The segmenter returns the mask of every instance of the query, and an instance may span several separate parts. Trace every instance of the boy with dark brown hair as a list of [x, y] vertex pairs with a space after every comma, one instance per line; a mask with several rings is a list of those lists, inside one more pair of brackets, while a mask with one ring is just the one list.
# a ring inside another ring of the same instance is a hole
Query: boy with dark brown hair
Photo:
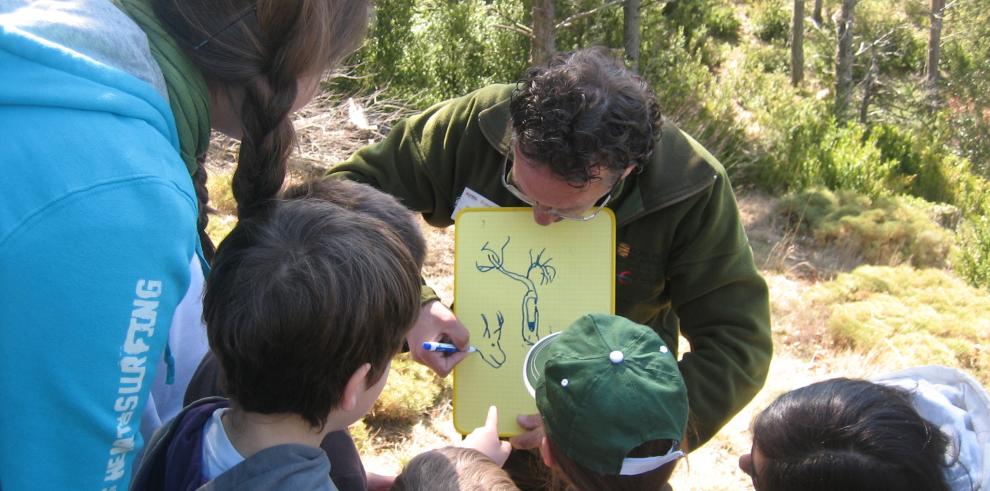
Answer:
[[385, 384], [389, 364], [418, 313], [423, 240], [416, 232], [411, 245], [393, 226], [372, 215], [302, 193], [299, 199], [270, 201], [267, 210], [239, 223], [220, 246], [206, 287], [204, 310], [211, 350], [219, 361], [222, 385], [230, 399], [210, 398], [195, 402], [154, 436], [133, 482], [133, 489], [186, 489], [208, 484], [211, 489], [337, 489], [329, 479], [330, 463], [319, 444], [329, 432], [344, 429], [367, 413]]

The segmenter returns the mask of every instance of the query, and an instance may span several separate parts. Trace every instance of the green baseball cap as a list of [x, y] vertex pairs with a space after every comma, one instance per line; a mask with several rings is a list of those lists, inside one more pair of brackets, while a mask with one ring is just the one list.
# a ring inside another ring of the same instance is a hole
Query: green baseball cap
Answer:
[[[529, 350], [524, 365], [524, 383], [534, 396], [549, 439], [570, 458], [589, 469], [604, 475], [635, 475], [651, 471], [684, 455], [676, 446], [684, 435], [688, 413], [687, 392], [674, 355], [652, 329], [618, 316], [603, 314], [589, 314], [580, 318], [563, 331], [544, 337]], [[647, 441], [673, 439], [674, 444], [666, 455], [642, 458], [627, 458], [628, 453]]]

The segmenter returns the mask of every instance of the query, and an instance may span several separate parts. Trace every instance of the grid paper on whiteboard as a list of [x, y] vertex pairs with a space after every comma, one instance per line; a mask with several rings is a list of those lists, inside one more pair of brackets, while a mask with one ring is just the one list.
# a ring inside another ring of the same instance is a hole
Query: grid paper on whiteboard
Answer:
[[458, 431], [465, 434], [484, 423], [488, 407], [494, 403], [499, 409], [499, 431], [501, 436], [511, 436], [522, 432], [515, 419], [518, 414], [536, 414], [535, 402], [523, 384], [522, 363], [530, 345], [547, 334], [562, 330], [581, 315], [597, 312], [614, 313], [615, 251], [615, 220], [611, 210], [606, 209], [591, 221], [583, 222], [565, 220], [545, 227], [534, 223], [531, 208], [479, 208], [463, 210], [457, 217], [455, 232], [454, 307], [456, 316], [471, 332], [471, 344], [480, 351], [467, 357], [454, 369], [454, 425]]

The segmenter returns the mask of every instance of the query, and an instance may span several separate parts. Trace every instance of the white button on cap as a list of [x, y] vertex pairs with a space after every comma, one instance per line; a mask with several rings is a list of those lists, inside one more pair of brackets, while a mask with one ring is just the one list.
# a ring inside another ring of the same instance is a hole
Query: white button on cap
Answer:
[[668, 352], [668, 348], [665, 346], [661, 346], [659, 350], [662, 353], [666, 353]]
[[623, 352], [615, 350], [617, 351], [612, 351], [609, 356], [610, 361], [614, 364], [617, 364], [622, 362], [624, 358]]
[[568, 379], [565, 378], [560, 381], [562, 387], [567, 387], [569, 383]]

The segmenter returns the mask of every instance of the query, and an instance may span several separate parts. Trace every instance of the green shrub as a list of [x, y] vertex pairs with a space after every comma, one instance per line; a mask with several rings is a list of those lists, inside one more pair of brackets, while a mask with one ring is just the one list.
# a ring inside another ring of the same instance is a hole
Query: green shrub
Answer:
[[974, 171], [990, 179], [990, 118], [986, 109], [990, 107], [990, 11], [986, 7], [986, 2], [981, 0], [960, 0], [947, 9], [944, 26], [948, 31], [943, 36], [943, 56], [940, 66], [947, 82], [941, 86], [946, 103], [943, 115], [952, 131], [952, 147], [976, 165]]
[[[905, 76], [919, 73], [925, 65], [929, 21], [927, 13], [919, 17], [914, 9], [907, 4], [915, 3], [898, 0], [874, 0], [869, 2], [858, 2], [855, 10], [854, 37], [866, 45], [876, 42], [879, 75]], [[864, 60], [858, 68], [857, 79], [861, 78], [870, 65], [870, 54], [864, 54]]]
[[[824, 186], [828, 188], [853, 190], [872, 196], [880, 196], [899, 191], [899, 181], [896, 171], [898, 163], [891, 159], [886, 159], [876, 145], [876, 135], [868, 134], [864, 126], [854, 122], [839, 126], [823, 101], [799, 97], [782, 82], [755, 92], [765, 97], [768, 104], [756, 112], [756, 119], [760, 123], [762, 152], [754, 179], [757, 184], [769, 190], [788, 191], [804, 189], [814, 186]], [[767, 93], [775, 87], [776, 93]]]
[[875, 136], [865, 136], [865, 128], [857, 123], [844, 126], [830, 128], [821, 144], [812, 155], [811, 169], [817, 169], [818, 176], [813, 177], [818, 181], [834, 189], [846, 189], [855, 190], [871, 196], [879, 196], [891, 193], [896, 162], [882, 159], [882, 155], [875, 145]]
[[[623, 30], [623, 14], [621, 5], [612, 5], [611, 7], [599, 10], [593, 15], [582, 17], [578, 19], [565, 28], [559, 29], [555, 32], [557, 50], [566, 51], [596, 45], [612, 47], [618, 56], [622, 53], [619, 47], [623, 46], [622, 34]], [[557, 2], [555, 9], [555, 16], [559, 20], [600, 7], [604, 3], [594, 0], [576, 0], [578, 1]], [[656, 8], [648, 4], [643, 4], [641, 8], [641, 18], [650, 15], [656, 15]], [[641, 52], [641, 58], [649, 55]]]
[[237, 223], [237, 206], [231, 188], [231, 181], [233, 174], [233, 169], [213, 168], [208, 175], [207, 186], [210, 200], [208, 205], [216, 211], [209, 215], [209, 220], [206, 229], [208, 235], [216, 246], [227, 236]]
[[[441, 100], [461, 95], [491, 83], [516, 80], [526, 65], [530, 45], [524, 36], [495, 26], [504, 22], [493, 10], [523, 19], [522, 5], [508, 0], [466, 0], [462, 1], [440, 0], [424, 0], [413, 2], [406, 0], [381, 0], [376, 3], [376, 12], [368, 42], [350, 61], [356, 64], [353, 77], [335, 79], [335, 89], [343, 92], [368, 91], [388, 87], [388, 95], [422, 107]], [[456, 49], [456, 56], [452, 55], [452, 49]]]
[[783, 73], [768, 73], [761, 70], [740, 69], [721, 79], [721, 90], [735, 95], [732, 114], [739, 118], [751, 143], [750, 159], [754, 162], [739, 177], [738, 182], [753, 184], [770, 191], [777, 192], [807, 187], [806, 155], [811, 147], [817, 145], [822, 135], [833, 122], [825, 103], [818, 99], [805, 97], [790, 85], [789, 77]]
[[751, 17], [753, 22], [753, 32], [756, 37], [762, 41], [767, 42], [777, 42], [786, 43], [790, 33], [791, 13], [784, 5], [782, 0], [762, 0], [753, 4], [751, 13]]
[[680, 27], [688, 41], [711, 36], [718, 40], [732, 42], [738, 41], [741, 25], [730, 6], [714, 0], [694, 0], [690, 1], [680, 1], [666, 2], [662, 10], [662, 14], [676, 32]]
[[906, 196], [871, 198], [865, 195], [847, 191], [833, 192], [820, 187], [786, 195], [778, 204], [778, 213], [801, 225], [802, 229], [822, 245], [836, 246], [870, 264], [892, 264], [909, 263], [917, 267], [945, 267], [954, 246], [954, 235], [936, 221], [947, 213], [945, 207], [929, 203], [917, 198]]
[[218, 214], [209, 216], [209, 220], [206, 229], [207, 234], [213, 242], [214, 246], [218, 246], [237, 224], [237, 218], [235, 215]]
[[827, 328], [837, 344], [874, 355], [880, 365], [890, 369], [928, 364], [958, 366], [970, 371], [985, 384], [990, 382], [990, 294], [971, 287], [945, 271], [933, 269], [916, 269], [906, 266], [891, 267], [863, 266], [830, 282], [819, 285], [811, 293], [814, 300], [831, 307]]
[[237, 211], [237, 204], [232, 192], [231, 183], [233, 173], [233, 169], [228, 170], [219, 169], [211, 171], [208, 175], [207, 186], [210, 200], [208, 204], [220, 214], [231, 215], [236, 215]]
[[967, 159], [946, 153], [943, 149], [927, 148], [922, 154], [922, 165], [912, 188], [913, 193], [931, 201], [937, 201], [952, 204], [961, 209], [966, 216], [982, 216], [990, 213], [990, 181], [972, 172], [972, 165]]
[[348, 431], [359, 453], [362, 454], [371, 453], [374, 449], [371, 433], [363, 420], [359, 420], [348, 427]]
[[896, 174], [906, 176], [915, 176], [919, 173], [922, 166], [922, 155], [917, 147], [915, 135], [908, 130], [889, 124], [879, 124], [871, 127], [871, 135], [875, 136], [875, 144], [879, 151], [882, 159], [897, 161]]
[[967, 224], [959, 234], [959, 256], [952, 262], [956, 271], [974, 286], [990, 287], [990, 232], [985, 218], [990, 212], [990, 183], [976, 172], [968, 159], [951, 154], [946, 147], [938, 143], [939, 137], [924, 138], [908, 130], [888, 125], [879, 125], [872, 130], [877, 137], [876, 143], [883, 157], [898, 161], [897, 173], [907, 191], [926, 200], [943, 204], [934, 206], [937, 223], [954, 230], [964, 217], [969, 217]]
[[883, 48], [883, 55], [879, 56], [878, 66], [880, 75], [911, 75], [919, 72], [919, 67], [925, 66], [927, 45], [925, 39], [919, 37], [916, 30], [892, 23], [879, 22], [871, 25], [877, 37], [889, 33]]
[[639, 69], [640, 73], [654, 88], [663, 115], [703, 144], [733, 175], [740, 165], [749, 159], [749, 143], [735, 119], [733, 93], [717, 82], [715, 76], [705, 63], [701, 53], [694, 53], [686, 46], [683, 30], [676, 31], [670, 36], [661, 35], [665, 28], [654, 18], [644, 18], [643, 52], [651, 55], [642, 57]]
[[751, 45], [744, 49], [745, 58], [742, 66], [743, 70], [757, 70], [762, 72], [788, 74], [789, 76], [790, 62], [790, 52], [785, 48], [778, 45]]
[[393, 359], [387, 383], [380, 396], [366, 419], [372, 421], [379, 422], [383, 421], [411, 423], [423, 416], [435, 403], [444, 386], [443, 382], [428, 368], [411, 360], [407, 353]]
[[959, 232], [959, 248], [954, 263], [955, 271], [972, 285], [986, 289], [990, 289], [990, 220], [985, 216], [979, 216], [966, 221]]

